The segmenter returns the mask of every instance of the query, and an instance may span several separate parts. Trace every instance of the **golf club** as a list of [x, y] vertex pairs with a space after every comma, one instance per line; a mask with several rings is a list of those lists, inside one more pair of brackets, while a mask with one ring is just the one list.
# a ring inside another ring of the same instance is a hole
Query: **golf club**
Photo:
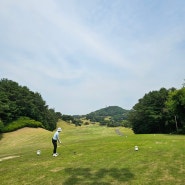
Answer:
[[[67, 146], [62, 143], [61, 143], [68, 151], [72, 152]], [[76, 153], [74, 150], [73, 152], [74, 156]]]

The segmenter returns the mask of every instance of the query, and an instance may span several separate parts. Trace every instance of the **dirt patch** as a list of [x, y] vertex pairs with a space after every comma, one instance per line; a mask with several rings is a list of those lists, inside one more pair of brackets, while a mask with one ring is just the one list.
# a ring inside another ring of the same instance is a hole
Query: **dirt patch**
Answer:
[[63, 170], [65, 168], [61, 167], [58, 167], [49, 171], [54, 172], [58, 172]]
[[8, 156], [6, 157], [0, 158], [0, 162], [4, 160], [6, 160], [16, 158], [21, 156]]

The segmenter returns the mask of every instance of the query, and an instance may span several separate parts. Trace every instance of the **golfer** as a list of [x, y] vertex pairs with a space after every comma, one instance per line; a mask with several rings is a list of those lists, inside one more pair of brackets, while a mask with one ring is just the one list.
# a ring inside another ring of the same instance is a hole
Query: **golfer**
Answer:
[[55, 133], [54, 134], [52, 139], [53, 147], [54, 147], [53, 151], [53, 155], [54, 157], [58, 156], [57, 151], [57, 140], [60, 144], [61, 142], [59, 137], [59, 133], [63, 130], [59, 127]]

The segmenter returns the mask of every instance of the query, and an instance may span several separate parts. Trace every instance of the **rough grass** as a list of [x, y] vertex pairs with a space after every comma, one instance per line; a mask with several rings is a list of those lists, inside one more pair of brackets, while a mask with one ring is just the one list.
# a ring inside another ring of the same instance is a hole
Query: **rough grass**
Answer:
[[[64, 122], [58, 124], [64, 129], [60, 135], [64, 145], [59, 145], [58, 149], [59, 157], [52, 157], [52, 149], [51, 138], [54, 133], [38, 128], [24, 128], [14, 132], [3, 134], [0, 143], [0, 159], [8, 157], [8, 160], [0, 160], [0, 181], [2, 185], [7, 185], [11, 184], [18, 185], [31, 185], [36, 184], [53, 185], [57, 184], [70, 185], [118, 185], [122, 184], [135, 185], [175, 185], [183, 185], [185, 181], [185, 167], [184, 163], [185, 155], [185, 136], [156, 134], [146, 135], [134, 135], [131, 130], [124, 128], [119, 128], [121, 135], [116, 132], [116, 128], [101, 127], [96, 125], [92, 125], [77, 127], [73, 125], [69, 125]], [[38, 148], [42, 152], [40, 156], [35, 155]], [[135, 144], [139, 147], [139, 151], [134, 151]], [[12, 159], [11, 156], [19, 156]]]

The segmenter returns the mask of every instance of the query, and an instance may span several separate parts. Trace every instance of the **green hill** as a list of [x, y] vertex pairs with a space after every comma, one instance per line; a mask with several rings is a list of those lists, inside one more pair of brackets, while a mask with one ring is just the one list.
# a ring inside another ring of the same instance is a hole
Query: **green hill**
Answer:
[[126, 119], [127, 113], [128, 115], [129, 110], [124, 109], [118, 106], [108, 106], [108, 107], [97, 110], [88, 114], [89, 115], [94, 114], [98, 116], [105, 116], [103, 117], [110, 116], [112, 117], [118, 115], [122, 115], [124, 119], [125, 117]]
[[93, 122], [98, 122], [101, 124], [99, 125], [116, 126], [121, 126], [123, 121], [126, 120], [127, 120], [127, 116], [129, 112], [129, 110], [124, 109], [118, 106], [108, 106], [108, 107], [100, 109], [96, 111], [90, 113], [86, 115], [86, 119], [88, 119]]

